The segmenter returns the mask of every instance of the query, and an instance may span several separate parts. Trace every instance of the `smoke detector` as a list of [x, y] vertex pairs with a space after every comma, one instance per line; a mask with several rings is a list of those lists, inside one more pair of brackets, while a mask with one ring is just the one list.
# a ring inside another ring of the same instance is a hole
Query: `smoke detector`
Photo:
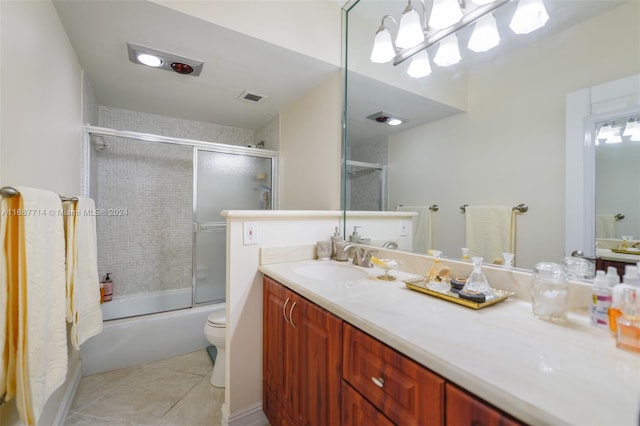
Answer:
[[248, 102], [255, 103], [259, 103], [264, 101], [269, 96], [262, 95], [255, 93], [247, 91], [243, 91], [237, 98], [237, 99]]
[[196, 60], [165, 52], [131, 43], [127, 43], [129, 60], [134, 63], [170, 71], [176, 72], [180, 74], [196, 76], [200, 75], [203, 65], [203, 61]]
[[395, 126], [402, 124], [410, 120], [406, 118], [396, 114], [388, 113], [383, 111], [379, 111], [366, 117], [368, 119], [375, 121], [379, 123]]

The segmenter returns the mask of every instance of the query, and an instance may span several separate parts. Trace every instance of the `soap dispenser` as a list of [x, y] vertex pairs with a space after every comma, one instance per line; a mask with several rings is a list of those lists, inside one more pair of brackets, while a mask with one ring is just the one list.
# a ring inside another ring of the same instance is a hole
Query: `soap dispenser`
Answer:
[[357, 230], [362, 227], [360, 226], [354, 226], [353, 232], [349, 237], [350, 242], [356, 243], [360, 242], [361, 237]]
[[339, 227], [337, 226], [336, 225], [335, 230], [335, 231], [332, 237], [331, 238], [332, 252], [331, 259], [336, 259], [337, 253], [337, 243], [342, 242], [343, 242], [342, 236], [341, 235], [339, 231]]

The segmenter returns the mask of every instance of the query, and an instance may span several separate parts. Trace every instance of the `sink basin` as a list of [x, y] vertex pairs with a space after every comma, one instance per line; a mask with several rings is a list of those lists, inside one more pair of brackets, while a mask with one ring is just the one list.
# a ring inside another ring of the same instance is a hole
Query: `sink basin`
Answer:
[[319, 263], [315, 264], [311, 264], [299, 267], [294, 272], [300, 275], [309, 278], [326, 281], [345, 281], [362, 279], [368, 276], [366, 272], [354, 267], [338, 265], [331, 263]]

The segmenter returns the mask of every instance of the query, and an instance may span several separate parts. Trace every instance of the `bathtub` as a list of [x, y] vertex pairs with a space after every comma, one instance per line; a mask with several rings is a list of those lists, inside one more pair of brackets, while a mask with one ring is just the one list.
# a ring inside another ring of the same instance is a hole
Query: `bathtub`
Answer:
[[224, 315], [226, 303], [218, 303], [209, 305], [135, 317], [105, 321], [101, 333], [91, 338], [81, 346], [82, 375], [85, 376], [158, 360], [183, 354], [206, 348], [209, 344], [204, 334], [204, 327], [208, 315], [215, 310]]

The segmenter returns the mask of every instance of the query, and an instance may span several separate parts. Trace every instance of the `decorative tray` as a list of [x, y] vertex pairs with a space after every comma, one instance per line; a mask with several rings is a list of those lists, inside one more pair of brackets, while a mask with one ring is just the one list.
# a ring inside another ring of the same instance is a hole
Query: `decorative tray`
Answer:
[[421, 278], [403, 281], [409, 289], [433, 296], [445, 300], [468, 307], [474, 309], [479, 309], [496, 304], [505, 300], [514, 293], [496, 289], [492, 289], [494, 290], [495, 297], [490, 300], [480, 303], [460, 298], [457, 294], [448, 290], [444, 292], [435, 291], [427, 288], [427, 281]]
[[612, 252], [621, 254], [640, 255], [640, 249], [636, 248], [630, 248], [628, 249], [610, 249]]

